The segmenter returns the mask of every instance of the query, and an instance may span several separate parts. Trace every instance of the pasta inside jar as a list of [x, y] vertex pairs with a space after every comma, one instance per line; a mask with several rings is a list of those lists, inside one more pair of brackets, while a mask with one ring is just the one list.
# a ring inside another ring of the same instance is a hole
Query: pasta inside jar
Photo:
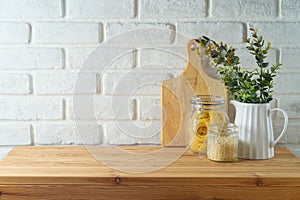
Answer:
[[207, 147], [207, 132], [208, 134], [210, 124], [215, 123], [222, 123], [227, 122], [228, 118], [224, 110], [224, 98], [216, 96], [206, 96], [200, 95], [198, 96], [193, 96], [190, 101], [192, 108], [191, 123], [190, 128], [190, 132], [188, 148], [190, 150], [194, 153], [198, 153], [201, 152], [206, 153]]

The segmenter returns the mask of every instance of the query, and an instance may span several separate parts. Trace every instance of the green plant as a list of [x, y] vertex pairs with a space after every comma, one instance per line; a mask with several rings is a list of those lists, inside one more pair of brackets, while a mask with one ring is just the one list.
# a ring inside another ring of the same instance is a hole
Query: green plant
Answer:
[[235, 50], [233, 47], [229, 47], [222, 42], [218, 44], [213, 40], [205, 36], [200, 37], [198, 41], [201, 48], [197, 48], [199, 53], [203, 53], [210, 58], [217, 68], [217, 72], [227, 88], [229, 96], [233, 99], [245, 103], [267, 103], [272, 100], [274, 80], [273, 80], [277, 73], [281, 65], [280, 63], [270, 66], [265, 60], [271, 46], [270, 41], [266, 44], [262, 36], [258, 34], [256, 29], [250, 28], [251, 34], [251, 38], [246, 39], [247, 47], [246, 47], [249, 53], [253, 54], [256, 60], [257, 67], [252, 70], [245, 70], [240, 66], [239, 57], [235, 54]]

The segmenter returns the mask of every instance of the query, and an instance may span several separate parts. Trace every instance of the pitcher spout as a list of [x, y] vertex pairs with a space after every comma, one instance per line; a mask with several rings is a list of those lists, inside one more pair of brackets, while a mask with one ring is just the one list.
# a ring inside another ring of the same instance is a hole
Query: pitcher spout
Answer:
[[234, 100], [231, 100], [230, 103], [231, 104], [237, 109], [239, 105], [240, 105], [238, 101]]

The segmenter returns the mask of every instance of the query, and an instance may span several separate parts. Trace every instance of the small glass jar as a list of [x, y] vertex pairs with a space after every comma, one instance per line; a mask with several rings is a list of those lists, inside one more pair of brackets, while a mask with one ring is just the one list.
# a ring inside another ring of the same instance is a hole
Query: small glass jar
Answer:
[[227, 124], [211, 124], [209, 128], [208, 136], [207, 149], [207, 155], [208, 159], [215, 161], [230, 162], [237, 161], [238, 159], [238, 127], [234, 124], [229, 123]]
[[187, 144], [188, 149], [194, 153], [206, 153], [207, 145], [207, 136], [208, 128], [211, 123], [228, 123], [228, 117], [225, 111], [225, 107], [224, 98], [219, 96], [201, 95], [192, 96], [190, 100], [191, 108], [192, 110], [190, 122], [190, 132], [188, 142], [188, 146]]

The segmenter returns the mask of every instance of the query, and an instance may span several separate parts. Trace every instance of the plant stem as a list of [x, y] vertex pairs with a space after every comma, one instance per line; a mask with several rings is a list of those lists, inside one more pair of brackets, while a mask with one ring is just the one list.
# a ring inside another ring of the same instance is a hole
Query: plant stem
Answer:
[[260, 102], [262, 102], [262, 100], [263, 94], [262, 96], [263, 89], [263, 85], [261, 84], [263, 76], [262, 77], [263, 72], [263, 68], [261, 66], [260, 69], [260, 92], [259, 90], [260, 94]]

